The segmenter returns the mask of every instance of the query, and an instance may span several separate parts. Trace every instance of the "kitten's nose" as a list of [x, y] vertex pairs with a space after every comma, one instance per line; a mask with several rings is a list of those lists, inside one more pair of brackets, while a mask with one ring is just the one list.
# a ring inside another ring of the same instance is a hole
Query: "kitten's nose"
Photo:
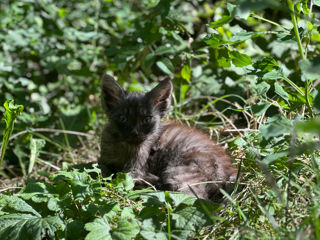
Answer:
[[135, 137], [139, 136], [138, 135], [138, 133], [137, 129], [133, 129], [131, 132], [131, 135]]

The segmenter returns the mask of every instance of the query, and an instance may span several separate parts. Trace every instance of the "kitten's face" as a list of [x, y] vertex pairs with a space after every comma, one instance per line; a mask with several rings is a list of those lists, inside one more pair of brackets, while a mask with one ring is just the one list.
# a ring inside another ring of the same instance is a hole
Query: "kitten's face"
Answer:
[[161, 118], [166, 115], [167, 111], [169, 110], [172, 85], [170, 81], [162, 81], [159, 85], [149, 92], [145, 94], [137, 92], [133, 92], [127, 93], [114, 79], [109, 76], [105, 76], [102, 85], [102, 103], [108, 115], [110, 123], [116, 129], [113, 129], [119, 140], [127, 142], [131, 144], [140, 144], [158, 132]]

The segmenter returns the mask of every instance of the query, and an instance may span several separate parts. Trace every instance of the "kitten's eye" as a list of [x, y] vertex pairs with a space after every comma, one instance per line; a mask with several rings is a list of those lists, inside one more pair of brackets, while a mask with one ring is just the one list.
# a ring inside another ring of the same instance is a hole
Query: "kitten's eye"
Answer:
[[143, 120], [144, 123], [148, 123], [152, 121], [152, 116], [146, 116]]
[[127, 122], [127, 118], [125, 116], [121, 115], [119, 117], [119, 121], [122, 123], [126, 123]]

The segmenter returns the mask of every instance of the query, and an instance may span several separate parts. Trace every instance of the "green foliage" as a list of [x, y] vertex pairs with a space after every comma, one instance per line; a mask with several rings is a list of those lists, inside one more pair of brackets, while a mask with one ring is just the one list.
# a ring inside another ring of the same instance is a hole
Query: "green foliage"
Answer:
[[[30, 180], [17, 195], [0, 195], [0, 239], [42, 239], [46, 237], [60, 239], [115, 239], [124, 240], [138, 237], [146, 239], [155, 239], [159, 236], [166, 239], [170, 233], [173, 238], [186, 239], [195, 235], [201, 227], [214, 223], [210, 216], [219, 209], [215, 204], [188, 196], [180, 193], [144, 191], [132, 191], [133, 185], [133, 179], [127, 174], [119, 173], [115, 179], [107, 178], [101, 178], [100, 171], [95, 168], [84, 172], [72, 171], [60, 171], [49, 176], [46, 181]], [[90, 174], [98, 175], [97, 179], [91, 178]], [[167, 232], [170, 227], [171, 233]]]
[[[149, 90], [157, 81], [169, 76], [175, 85], [172, 116], [190, 125], [196, 124], [206, 127], [223, 143], [227, 142], [240, 170], [238, 186], [232, 194], [222, 192], [231, 203], [222, 209], [214, 205], [177, 193], [147, 191], [133, 191], [133, 182], [128, 175], [119, 174], [113, 179], [91, 179], [87, 172], [62, 171], [52, 175], [49, 182], [31, 181], [16, 195], [2, 195], [1, 239], [19, 237], [16, 233], [32, 234], [32, 239], [48, 237], [69, 239], [94, 238], [183, 239], [195, 237], [213, 238], [280, 239], [295, 239], [303, 236], [318, 239], [320, 235], [319, 216], [319, 127], [320, 99], [319, 32], [320, 0], [279, 1], [271, 0], [208, 1], [154, 0], [133, 1], [115, 0], [66, 1], [58, 0], [3, 0], [0, 5], [0, 100], [13, 99], [26, 108], [17, 119], [15, 130], [25, 133], [15, 137], [6, 153], [5, 165], [13, 165], [27, 176], [50, 170], [37, 164], [40, 160], [50, 167], [59, 162], [75, 161], [79, 156], [74, 149], [84, 142], [65, 134], [63, 137], [35, 131], [40, 128], [98, 132], [104, 120], [98, 98], [99, 80], [104, 72], [112, 73], [126, 89], [140, 91]], [[13, 126], [0, 132], [7, 140], [2, 142], [2, 152], [6, 148]], [[14, 175], [7, 166], [2, 173]], [[80, 150], [81, 154], [87, 153], [93, 146]], [[219, 211], [218, 216], [210, 213]], [[213, 223], [209, 228], [201, 228]]]
[[0, 120], [4, 120], [6, 123], [5, 131], [4, 131], [2, 143], [1, 147], [0, 166], [1, 167], [2, 166], [2, 162], [4, 158], [4, 156], [7, 146], [10, 137], [14, 128], [14, 122], [15, 120], [20, 114], [23, 110], [23, 106], [21, 105], [15, 105], [13, 100], [7, 100], [4, 104], [5, 110], [6, 110], [2, 119]]

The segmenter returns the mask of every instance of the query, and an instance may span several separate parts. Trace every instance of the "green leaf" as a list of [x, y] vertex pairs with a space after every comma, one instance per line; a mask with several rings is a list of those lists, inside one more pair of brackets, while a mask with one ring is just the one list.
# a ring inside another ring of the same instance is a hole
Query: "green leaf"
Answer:
[[5, 211], [11, 212], [13, 209], [15, 212], [26, 213], [30, 213], [38, 217], [41, 217], [41, 215], [31, 206], [23, 200], [21, 198], [14, 196], [8, 196], [1, 194], [0, 195], [0, 209], [4, 210], [5, 209], [7, 210]]
[[258, 84], [253, 88], [255, 88], [258, 96], [265, 96], [269, 89], [270, 89], [270, 85], [266, 82], [262, 82]]
[[266, 112], [267, 110], [271, 105], [271, 103], [267, 102], [260, 102], [256, 104], [251, 107], [252, 110], [255, 116], [260, 116]]
[[229, 54], [229, 50], [225, 48], [221, 48], [223, 49], [218, 49], [218, 56], [216, 60], [217, 60], [219, 66], [222, 67], [227, 68], [231, 66], [231, 60]]
[[283, 77], [282, 73], [278, 71], [270, 71], [272, 72], [267, 72], [267, 73], [263, 75], [262, 79], [266, 79], [275, 80], [282, 79]]
[[213, 28], [217, 28], [232, 21], [233, 19], [233, 17], [231, 16], [223, 16], [223, 17], [214, 22], [210, 22], [209, 25], [209, 27]]
[[129, 191], [133, 189], [134, 185], [134, 183], [132, 178], [130, 174], [126, 173], [117, 173], [116, 176], [116, 178], [112, 179], [111, 183], [117, 188], [125, 191]]
[[224, 40], [220, 35], [216, 34], [208, 34], [204, 39], [205, 43], [209, 45], [210, 47], [214, 49], [224, 44], [231, 43], [232, 43], [232, 42]]
[[243, 31], [238, 32], [232, 36], [229, 40], [233, 42], [238, 42], [245, 41], [249, 39], [251, 39], [258, 36], [262, 34], [262, 32], [248, 32], [245, 30], [241, 30]]
[[214, 28], [216, 28], [224, 25], [225, 24], [226, 24], [232, 21], [235, 15], [236, 10], [236, 6], [232, 4], [228, 3], [227, 4], [227, 8], [229, 12], [229, 16], [224, 16], [216, 21], [214, 22], [209, 23], [209, 27]]
[[187, 91], [190, 89], [190, 85], [189, 84], [185, 84], [181, 83], [180, 88], [180, 102], [183, 102], [185, 99]]
[[156, 65], [165, 73], [169, 75], [175, 74], [174, 73], [174, 67], [170, 60], [167, 58], [165, 58], [161, 60], [156, 62]]
[[45, 140], [41, 139], [37, 139], [31, 138], [30, 141], [30, 148], [31, 150], [29, 163], [28, 174], [30, 174], [32, 172], [34, 164], [39, 155], [40, 151], [44, 146], [45, 144]]
[[197, 199], [196, 198], [186, 194], [177, 192], [169, 192], [170, 199], [172, 200], [173, 206], [174, 207], [178, 207], [180, 204], [193, 205]]
[[284, 152], [280, 152], [272, 154], [267, 155], [263, 160], [263, 161], [265, 164], [269, 164], [281, 158], [288, 156], [289, 152], [287, 151], [282, 151]]
[[271, 57], [266, 57], [261, 60], [253, 64], [254, 68], [257, 69], [261, 70], [264, 73], [271, 72], [273, 70], [281, 69], [276, 61], [276, 60]]
[[287, 101], [289, 100], [289, 96], [287, 92], [283, 89], [281, 85], [277, 84], [279, 83], [277, 82], [274, 83], [275, 92], [281, 97]]
[[269, 118], [266, 124], [262, 125], [261, 125], [259, 129], [263, 137], [267, 140], [273, 137], [275, 137], [290, 133], [292, 128], [292, 124], [290, 120], [281, 115], [276, 115], [276, 116]]
[[154, 55], [159, 55], [172, 54], [174, 53], [174, 49], [173, 47], [163, 46], [159, 46], [154, 53]]
[[302, 76], [301, 80], [304, 81], [309, 81], [307, 80], [313, 81], [317, 79], [320, 79], [320, 57], [318, 57], [312, 60], [304, 59], [299, 61], [299, 66], [301, 70], [302, 74]]
[[232, 63], [237, 67], [243, 67], [252, 64], [252, 62], [251, 57], [245, 54], [243, 54], [237, 51], [229, 51], [229, 55], [232, 60]]
[[108, 218], [105, 216], [101, 217], [103, 218], [98, 218], [96, 219], [92, 222], [85, 224], [85, 229], [90, 232], [89, 233], [85, 238], [85, 240], [105, 240], [112, 239], [110, 232], [111, 229], [109, 225]]
[[188, 80], [186, 81], [190, 82], [191, 74], [191, 70], [189, 65], [184, 65], [181, 71], [181, 75], [183, 79]]
[[162, 229], [166, 230], [165, 229], [163, 225], [162, 227], [161, 224], [154, 218], [149, 218], [142, 221], [142, 228], [140, 233], [143, 238], [147, 240], [167, 240], [167, 232], [163, 231]]
[[185, 239], [194, 236], [197, 231], [199, 228], [210, 224], [212, 222], [211, 221], [204, 212], [199, 210], [198, 208], [191, 206], [186, 206], [184, 207], [179, 209], [175, 211], [171, 214], [173, 225], [174, 227], [171, 234], [175, 235], [180, 238]]
[[138, 234], [140, 230], [139, 226], [136, 220], [132, 209], [128, 208], [124, 208], [121, 215], [117, 220], [111, 227], [108, 220], [108, 217], [105, 215], [101, 218], [96, 219], [92, 222], [85, 224], [85, 229], [90, 232], [85, 239], [88, 240], [92, 239], [95, 240], [104, 239], [108, 239], [125, 240], [134, 238]]
[[0, 168], [2, 165], [2, 163], [9, 139], [12, 133], [14, 126], [14, 122], [15, 120], [20, 114], [23, 110], [23, 106], [21, 105], [15, 105], [13, 100], [8, 100], [4, 103], [5, 111], [4, 115], [1, 120], [4, 120], [6, 123], [6, 127], [4, 132], [3, 139], [1, 147], [1, 153], [0, 164]]
[[116, 223], [117, 227], [112, 229], [111, 234], [113, 239], [119, 240], [123, 240], [132, 239], [139, 233], [140, 229], [132, 209], [127, 207], [123, 209], [123, 210], [120, 217]]
[[83, 239], [86, 233], [85, 230], [85, 224], [80, 220], [72, 220], [72, 221], [67, 223], [66, 230], [66, 239]]
[[0, 216], [0, 239], [5, 240], [23, 240], [27, 239], [40, 240], [47, 238], [52, 239], [56, 239], [56, 232], [60, 230], [63, 231], [65, 226], [61, 219], [57, 216], [50, 216], [44, 218], [28, 214], [9, 214]]
[[312, 0], [314, 5], [319, 6], [320, 8], [320, 0]]
[[295, 129], [297, 129], [299, 131], [305, 132], [316, 133], [320, 134], [320, 120], [316, 119], [313, 120], [301, 121], [300, 121], [295, 124]]

